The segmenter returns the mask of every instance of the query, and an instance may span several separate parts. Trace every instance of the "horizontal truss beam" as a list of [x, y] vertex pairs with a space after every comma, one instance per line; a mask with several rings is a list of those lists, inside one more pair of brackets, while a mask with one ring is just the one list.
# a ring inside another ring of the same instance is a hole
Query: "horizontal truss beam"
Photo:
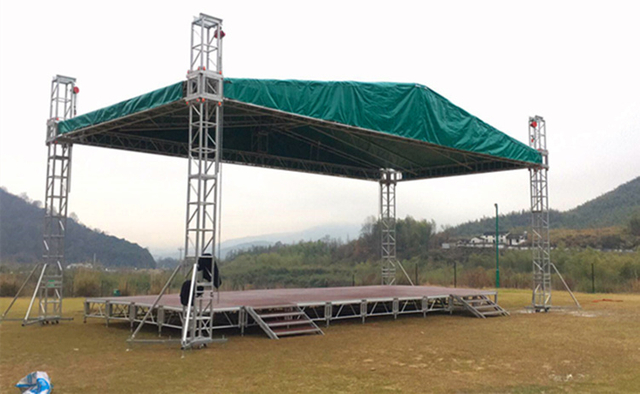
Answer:
[[[325, 175], [329, 175], [375, 181], [379, 181], [379, 168], [362, 168], [308, 160], [296, 159], [260, 153], [256, 153], [226, 149], [223, 153], [223, 162], [226, 163], [296, 171]], [[185, 158], [188, 144], [159, 139], [109, 132], [111, 133], [94, 134], [77, 138], [59, 138], [59, 140], [72, 141], [77, 144], [154, 154]], [[399, 182], [421, 179], [433, 178], [520, 169], [525, 168], [521, 165], [506, 162], [484, 161], [465, 166], [443, 166], [426, 168], [414, 170], [415, 175], [409, 174]]]

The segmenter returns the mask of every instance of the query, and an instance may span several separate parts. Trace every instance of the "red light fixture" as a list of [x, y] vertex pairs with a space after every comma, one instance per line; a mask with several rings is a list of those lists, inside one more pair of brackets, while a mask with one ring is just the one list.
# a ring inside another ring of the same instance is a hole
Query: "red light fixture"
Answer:
[[80, 90], [78, 90], [80, 89], [76, 86], [73, 87], [73, 92], [74, 94], [78, 94]]
[[531, 127], [535, 128], [537, 127], [537, 123], [536, 121], [532, 121], [530, 125], [531, 125]]
[[216, 30], [215, 34], [214, 32], [214, 37], [217, 38], [218, 38], [218, 31], [220, 31], [221, 32], [220, 37], [223, 38], [226, 36], [225, 32], [221, 30]]

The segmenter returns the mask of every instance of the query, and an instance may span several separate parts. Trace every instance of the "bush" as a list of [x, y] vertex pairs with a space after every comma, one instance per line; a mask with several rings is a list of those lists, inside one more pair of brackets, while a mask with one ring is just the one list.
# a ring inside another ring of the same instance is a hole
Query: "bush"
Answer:
[[481, 267], [476, 267], [476, 268], [464, 271], [461, 278], [462, 279], [461, 283], [465, 286], [475, 288], [480, 288], [491, 287], [495, 285], [489, 274], [490, 270], [487, 270]]
[[88, 269], [81, 269], [76, 271], [73, 280], [73, 292], [74, 296], [93, 297], [100, 296], [101, 290], [100, 272]]
[[16, 277], [12, 275], [11, 276], [4, 274], [0, 278], [0, 297], [11, 297], [15, 296], [18, 291], [20, 287], [21, 283], [19, 283]]

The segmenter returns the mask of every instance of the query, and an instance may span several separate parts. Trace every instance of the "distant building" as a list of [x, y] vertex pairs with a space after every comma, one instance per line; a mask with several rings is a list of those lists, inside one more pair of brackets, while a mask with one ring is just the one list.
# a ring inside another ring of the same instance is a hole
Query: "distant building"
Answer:
[[65, 267], [68, 269], [72, 269], [83, 268], [91, 269], [93, 268], [93, 264], [91, 263], [71, 263], [73, 264], [69, 264]]
[[470, 239], [468, 243], [474, 245], [487, 243], [486, 239], [485, 239], [482, 237], [474, 237]]
[[[495, 248], [496, 235], [495, 232], [486, 232], [482, 235], [473, 237], [470, 239], [460, 239], [454, 244], [447, 244], [448, 247], [442, 244], [443, 249], [453, 246], [458, 247], [485, 248]], [[498, 232], [499, 248], [512, 247], [522, 247], [527, 241], [527, 231], [522, 233]]]
[[[496, 237], [496, 233], [494, 232], [486, 232], [480, 237], [485, 240], [485, 243], [495, 244]], [[502, 244], [507, 244], [507, 237], [509, 234], [509, 232], [499, 232], [498, 235], [499, 243]]]
[[509, 246], [520, 246], [526, 243], [527, 241], [527, 233], [525, 230], [523, 233], [519, 234], [513, 234], [509, 233], [506, 238], [506, 244]]

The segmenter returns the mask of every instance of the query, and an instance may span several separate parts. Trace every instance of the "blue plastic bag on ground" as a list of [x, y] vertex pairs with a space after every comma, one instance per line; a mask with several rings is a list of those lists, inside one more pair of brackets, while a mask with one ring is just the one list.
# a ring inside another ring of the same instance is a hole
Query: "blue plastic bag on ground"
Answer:
[[16, 385], [17, 388], [21, 390], [21, 393], [26, 394], [49, 394], [52, 392], [53, 386], [47, 373], [42, 371], [38, 371], [29, 374], [20, 380]]

